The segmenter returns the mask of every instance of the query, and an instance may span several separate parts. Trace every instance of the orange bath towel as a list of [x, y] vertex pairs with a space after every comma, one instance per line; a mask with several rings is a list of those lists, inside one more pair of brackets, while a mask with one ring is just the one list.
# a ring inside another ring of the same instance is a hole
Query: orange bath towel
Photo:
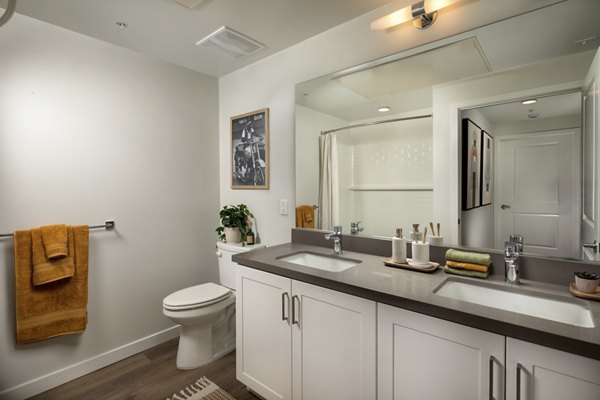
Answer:
[[84, 332], [87, 322], [87, 305], [88, 293], [87, 289], [88, 271], [88, 244], [89, 230], [88, 226], [79, 226], [75, 227], [67, 227], [68, 232], [73, 238], [73, 255], [75, 271], [71, 278], [61, 280], [38, 286], [33, 285], [32, 277], [33, 273], [32, 231], [18, 231], [14, 233], [16, 308], [16, 344], [24, 344], [61, 335]]
[[307, 228], [314, 228], [314, 207], [307, 205], [302, 205], [297, 207], [296, 208], [296, 227]]
[[449, 267], [453, 268], [469, 270], [476, 271], [484, 272], [488, 272], [489, 266], [485, 265], [471, 263], [459, 262], [455, 261], [447, 260], [446, 263]]
[[72, 277], [75, 271], [73, 254], [74, 250], [74, 245], [73, 230], [65, 227], [65, 231], [67, 250], [68, 255], [61, 257], [55, 257], [51, 259], [47, 255], [46, 247], [44, 245], [44, 227], [40, 228], [31, 229], [32, 247], [32, 254], [33, 272], [32, 279], [33, 285], [42, 285], [63, 279]]

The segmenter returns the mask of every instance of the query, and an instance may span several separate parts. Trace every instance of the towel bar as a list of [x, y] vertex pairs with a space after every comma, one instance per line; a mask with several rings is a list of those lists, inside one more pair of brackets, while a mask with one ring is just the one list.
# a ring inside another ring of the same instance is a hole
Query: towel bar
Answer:
[[[98, 229], [113, 230], [115, 227], [115, 221], [113, 220], [108, 220], [102, 225], [97, 225], [89, 226], [89, 229]], [[7, 233], [3, 234], [0, 234], [0, 237], [11, 237], [14, 235], [11, 233]]]

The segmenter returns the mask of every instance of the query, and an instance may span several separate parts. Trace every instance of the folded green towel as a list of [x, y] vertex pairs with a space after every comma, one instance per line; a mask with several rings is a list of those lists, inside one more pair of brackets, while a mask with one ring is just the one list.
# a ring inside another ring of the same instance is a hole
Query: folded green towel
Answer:
[[445, 255], [445, 259], [448, 260], [460, 262], [477, 264], [490, 266], [492, 262], [492, 258], [489, 254], [485, 254], [468, 252], [461, 251], [453, 249], [448, 249]]
[[460, 269], [453, 268], [446, 265], [445, 267], [444, 265], [444, 272], [447, 273], [464, 276], [470, 277], [474, 277], [483, 279], [487, 279], [489, 275], [489, 270], [486, 272], [475, 271]]

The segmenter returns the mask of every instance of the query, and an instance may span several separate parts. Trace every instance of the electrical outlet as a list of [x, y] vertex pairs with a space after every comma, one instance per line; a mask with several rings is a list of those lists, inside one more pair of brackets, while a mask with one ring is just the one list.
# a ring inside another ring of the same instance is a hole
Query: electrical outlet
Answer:
[[280, 214], [283, 215], [287, 215], [288, 213], [288, 200], [286, 199], [280, 199]]

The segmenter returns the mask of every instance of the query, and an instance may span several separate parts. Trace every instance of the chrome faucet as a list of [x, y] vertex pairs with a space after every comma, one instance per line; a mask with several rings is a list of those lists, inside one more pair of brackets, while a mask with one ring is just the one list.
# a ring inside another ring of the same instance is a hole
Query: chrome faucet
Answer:
[[519, 245], [517, 242], [509, 241], [505, 243], [505, 281], [510, 284], [517, 285], [519, 284], [519, 257], [520, 259]]
[[357, 234], [365, 229], [362, 227], [360, 227], [361, 221], [357, 221], [359, 222], [351, 222], [351, 226], [350, 231], [351, 235], [359, 235]]
[[325, 235], [325, 239], [329, 240], [333, 239], [334, 243], [334, 247], [333, 252], [334, 255], [338, 255], [342, 254], [342, 246], [341, 242], [342, 236], [342, 226], [338, 225], [337, 225], [333, 227], [333, 232], [330, 233]]

